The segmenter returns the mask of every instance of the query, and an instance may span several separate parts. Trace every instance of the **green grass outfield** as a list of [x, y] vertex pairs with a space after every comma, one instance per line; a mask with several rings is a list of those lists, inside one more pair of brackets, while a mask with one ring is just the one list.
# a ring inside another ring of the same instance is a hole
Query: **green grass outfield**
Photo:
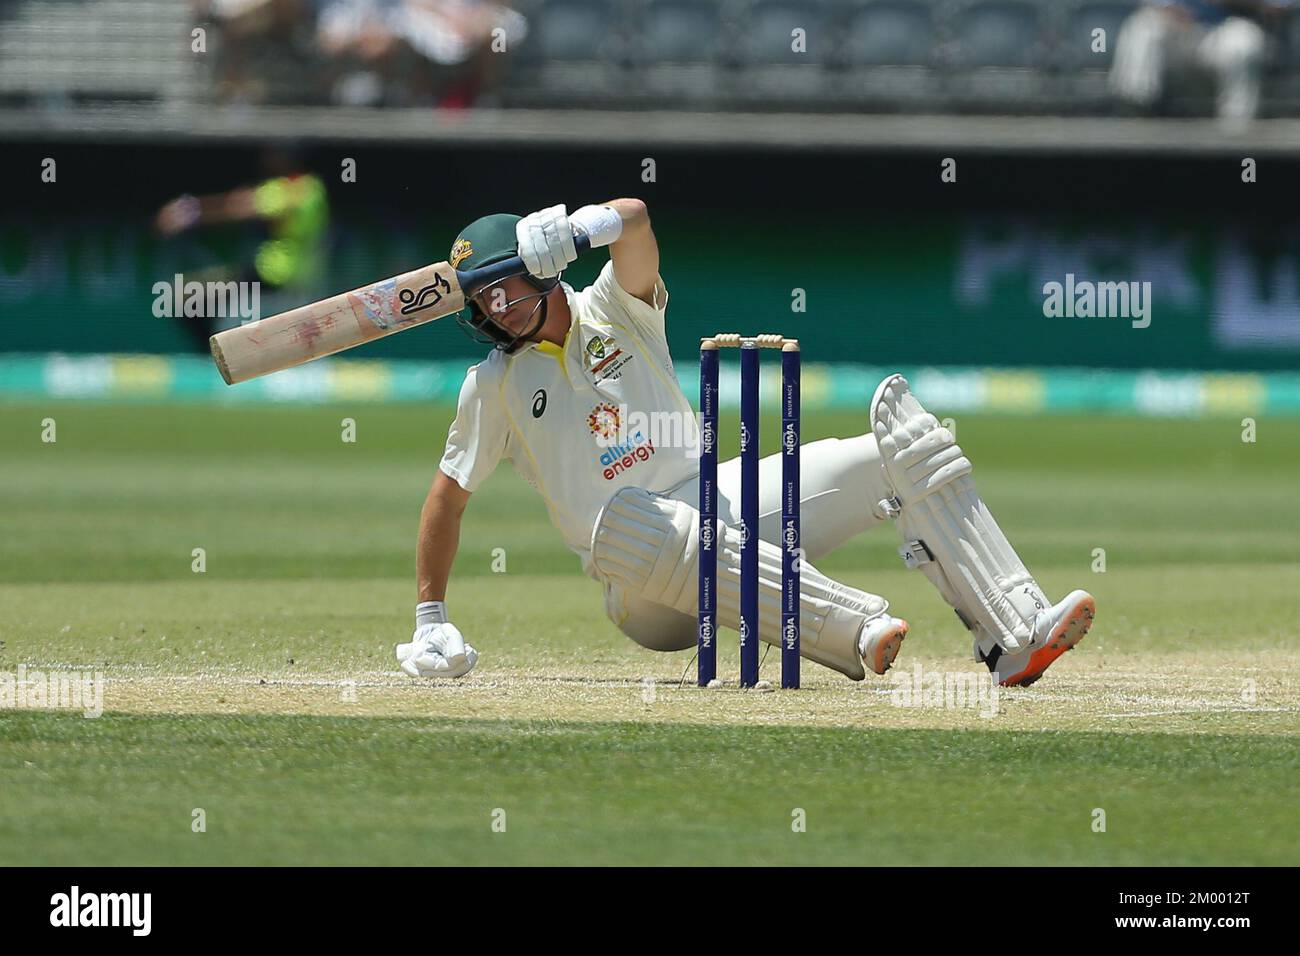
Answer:
[[[503, 467], [470, 504], [450, 596], [451, 615], [484, 656], [471, 677], [451, 684], [423, 684], [396, 673], [391, 645], [410, 637], [415, 525], [452, 410], [414, 406], [236, 407], [49, 402], [0, 406], [0, 670], [82, 668], [106, 674], [103, 717], [29, 709], [0, 711], [0, 863], [831, 863], [1298, 864], [1300, 772], [1300, 421], [1261, 419], [1256, 443], [1242, 443], [1239, 420], [959, 417], [956, 428], [992, 509], [1049, 592], [1085, 586], [1099, 597], [1095, 631], [1033, 688], [1004, 692], [997, 714], [895, 706], [884, 678], [854, 684], [809, 664], [799, 693], [704, 692], [678, 685], [692, 654], [658, 655], [636, 647], [605, 620], [598, 585], [581, 575], [531, 491]], [[886, 595], [914, 627], [897, 666], [975, 672], [965, 634], [922, 577], [900, 567], [893, 530], [881, 527], [818, 563], [827, 574]], [[805, 420], [804, 439], [860, 433], [864, 423], [842, 413]], [[720, 671], [735, 675], [734, 635], [724, 635]], [[356, 419], [357, 443], [340, 441], [342, 419]], [[42, 443], [42, 420], [54, 419], [58, 441]], [[206, 813], [206, 833], [190, 831], [194, 810]], [[193, 549], [205, 550], [206, 571], [192, 571]], [[1105, 549], [1106, 573], [1094, 573], [1095, 549]]]

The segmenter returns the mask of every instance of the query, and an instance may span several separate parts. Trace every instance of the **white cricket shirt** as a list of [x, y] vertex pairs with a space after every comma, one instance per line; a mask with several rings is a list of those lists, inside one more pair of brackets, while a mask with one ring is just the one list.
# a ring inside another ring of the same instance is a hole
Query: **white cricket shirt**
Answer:
[[593, 284], [579, 292], [564, 284], [573, 321], [562, 349], [551, 343], [531, 343], [510, 356], [497, 349], [467, 372], [440, 468], [466, 491], [474, 492], [504, 458], [542, 496], [554, 526], [588, 569], [590, 538], [598, 511], [617, 490], [630, 485], [661, 493], [698, 474], [698, 422], [676, 379], [665, 336], [666, 287], [658, 279], [654, 307], [627, 293], [616, 281], [612, 262], [607, 262]]

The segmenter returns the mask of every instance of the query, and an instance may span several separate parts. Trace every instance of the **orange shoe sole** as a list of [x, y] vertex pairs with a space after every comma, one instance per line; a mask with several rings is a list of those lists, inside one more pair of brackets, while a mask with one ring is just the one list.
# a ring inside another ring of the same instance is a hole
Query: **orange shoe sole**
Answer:
[[864, 662], [876, 675], [883, 675], [891, 666], [898, 654], [902, 643], [908, 633], [909, 624], [905, 621], [900, 620], [899, 624], [879, 638], [875, 644], [873, 657], [870, 661], [864, 658]]
[[1040, 678], [1045, 670], [1058, 658], [1078, 644], [1091, 628], [1095, 615], [1095, 600], [1090, 596], [1080, 600], [1062, 620], [1043, 647], [1032, 654], [1026, 667], [1018, 673], [1000, 681], [1000, 686], [1029, 686]]

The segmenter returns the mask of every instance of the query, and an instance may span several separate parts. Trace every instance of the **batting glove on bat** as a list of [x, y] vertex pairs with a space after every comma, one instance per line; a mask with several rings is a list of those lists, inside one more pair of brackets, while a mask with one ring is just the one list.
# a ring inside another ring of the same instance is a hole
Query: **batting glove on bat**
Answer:
[[522, 218], [516, 225], [516, 232], [519, 254], [530, 274], [538, 278], [550, 278], [559, 275], [577, 256], [574, 240], [574, 232], [568, 217], [565, 205], [561, 204], [535, 212]]

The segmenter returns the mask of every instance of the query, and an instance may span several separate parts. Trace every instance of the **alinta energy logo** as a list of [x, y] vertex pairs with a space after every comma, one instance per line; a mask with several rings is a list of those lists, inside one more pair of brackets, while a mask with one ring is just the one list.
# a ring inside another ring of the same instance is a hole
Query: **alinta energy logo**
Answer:
[[625, 403], [617, 405], [602, 403], [594, 408], [588, 417], [588, 426], [600, 447], [613, 450], [626, 449], [643, 443], [655, 448], [683, 449], [688, 458], [698, 458], [704, 444], [711, 450], [717, 437], [711, 430], [704, 435], [693, 412], [656, 410], [648, 412], [632, 408]]
[[606, 403], [601, 403], [591, 410], [588, 416], [587, 424], [590, 431], [596, 438], [598, 443], [607, 448], [614, 443], [622, 428], [623, 416], [619, 407]]
[[130, 928], [133, 936], [149, 936], [151, 928], [152, 895], [148, 893], [96, 893], [82, 892], [79, 886], [73, 885], [68, 893], [56, 893], [51, 898], [50, 926], [58, 928]]
[[603, 467], [602, 476], [608, 481], [641, 462], [646, 461], [656, 453], [655, 442], [639, 429], [629, 432], [626, 426], [627, 417], [624, 407], [602, 402], [589, 413], [587, 425], [601, 451], [597, 462]]

